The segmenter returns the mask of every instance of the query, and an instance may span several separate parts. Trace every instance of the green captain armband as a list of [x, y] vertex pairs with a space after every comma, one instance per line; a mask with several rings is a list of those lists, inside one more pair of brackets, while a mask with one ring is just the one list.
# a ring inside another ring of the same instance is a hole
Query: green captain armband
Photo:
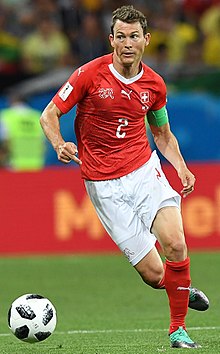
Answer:
[[169, 119], [168, 120], [168, 115], [167, 111], [166, 106], [165, 106], [160, 109], [155, 111], [149, 111], [147, 114], [147, 118], [149, 125], [151, 125], [159, 127], [167, 123], [168, 123]]

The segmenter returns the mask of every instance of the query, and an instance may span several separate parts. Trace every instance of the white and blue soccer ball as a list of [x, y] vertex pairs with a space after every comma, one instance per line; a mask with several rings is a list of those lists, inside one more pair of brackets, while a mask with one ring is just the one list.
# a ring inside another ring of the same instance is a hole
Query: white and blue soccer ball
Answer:
[[56, 325], [57, 321], [56, 310], [52, 303], [46, 298], [40, 295], [36, 294], [26, 294], [21, 296], [14, 300], [8, 312], [8, 323], [9, 327], [14, 335], [19, 339], [23, 341], [31, 343], [38, 342], [42, 341], [46, 339], [54, 332]]

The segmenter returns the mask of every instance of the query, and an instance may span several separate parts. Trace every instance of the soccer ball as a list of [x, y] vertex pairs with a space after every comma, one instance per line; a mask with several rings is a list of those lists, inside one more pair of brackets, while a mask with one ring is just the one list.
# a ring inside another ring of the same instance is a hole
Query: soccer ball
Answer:
[[8, 323], [9, 327], [14, 335], [19, 339], [26, 342], [32, 343], [42, 341], [49, 337], [55, 329], [57, 320], [56, 315], [56, 311], [52, 303], [46, 298], [40, 295], [36, 294], [26, 294], [19, 297], [12, 303], [10, 308], [8, 312]]

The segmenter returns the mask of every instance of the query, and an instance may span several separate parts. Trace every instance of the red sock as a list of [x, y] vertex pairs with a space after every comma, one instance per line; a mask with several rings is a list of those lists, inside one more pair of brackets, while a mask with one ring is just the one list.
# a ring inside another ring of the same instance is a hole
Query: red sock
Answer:
[[188, 310], [189, 292], [188, 288], [189, 288], [191, 282], [190, 275], [190, 260], [188, 256], [184, 261], [178, 262], [173, 262], [166, 260], [166, 265], [165, 272], [164, 283], [169, 300], [170, 310], [170, 325], [169, 334], [177, 330], [180, 325], [185, 329], [185, 318]]

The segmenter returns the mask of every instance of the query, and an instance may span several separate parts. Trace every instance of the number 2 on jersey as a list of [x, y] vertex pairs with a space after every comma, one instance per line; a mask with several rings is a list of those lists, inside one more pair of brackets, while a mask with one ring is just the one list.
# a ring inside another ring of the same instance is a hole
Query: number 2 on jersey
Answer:
[[118, 118], [119, 123], [122, 123], [120, 124], [119, 124], [117, 128], [116, 133], [117, 138], [124, 138], [126, 134], [126, 132], [122, 132], [123, 127], [129, 126], [128, 125], [128, 119], [124, 118], [120, 118], [119, 120]]

